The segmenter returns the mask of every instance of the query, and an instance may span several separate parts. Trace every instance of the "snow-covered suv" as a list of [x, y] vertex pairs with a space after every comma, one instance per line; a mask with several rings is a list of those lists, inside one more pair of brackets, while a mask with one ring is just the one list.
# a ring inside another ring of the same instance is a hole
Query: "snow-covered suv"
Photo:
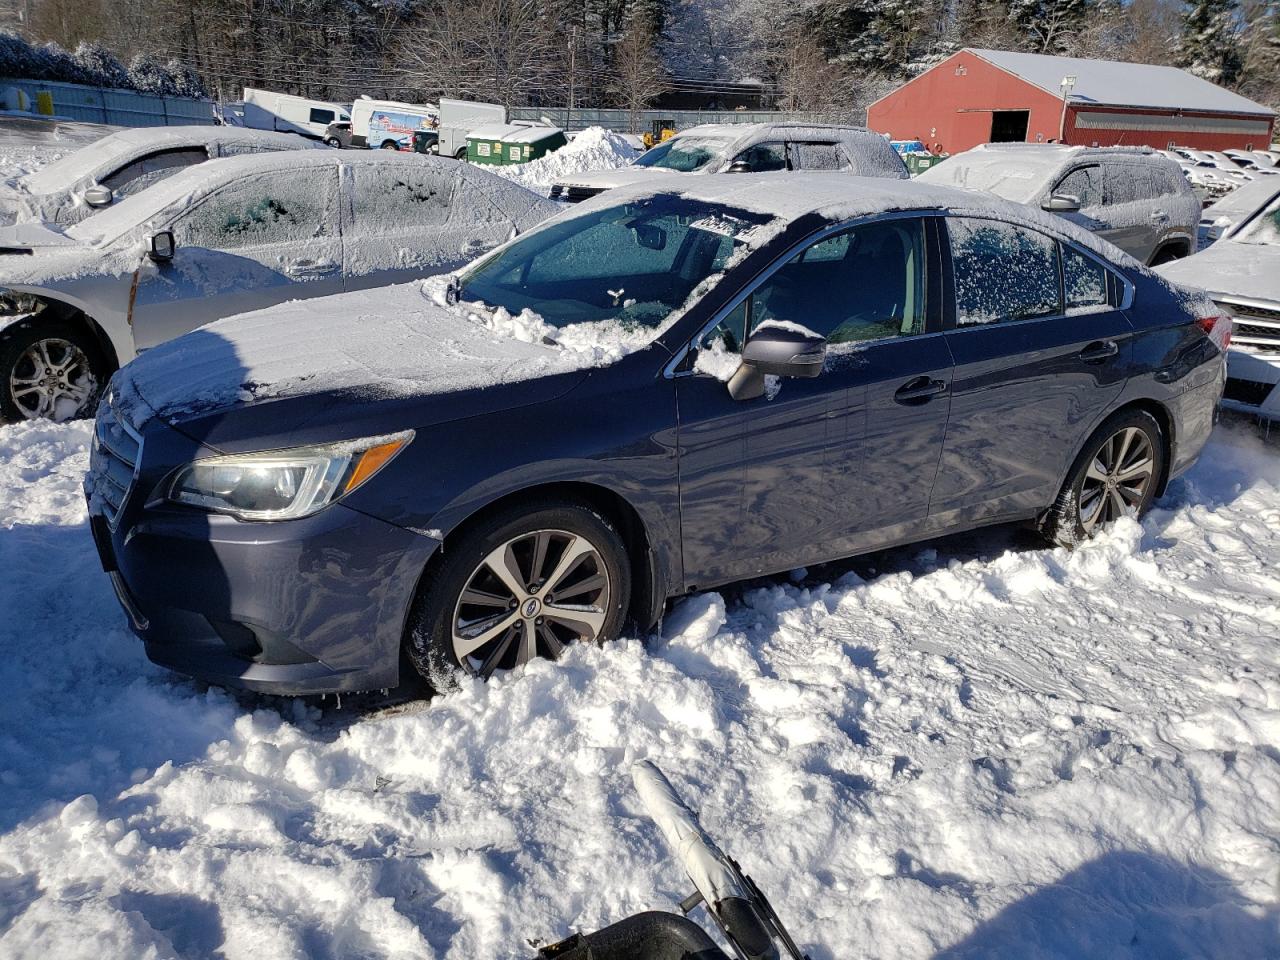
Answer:
[[1091, 148], [1053, 144], [986, 144], [957, 155], [921, 174], [919, 180], [986, 191], [1013, 201], [1036, 206], [1061, 216], [1107, 239], [1143, 263], [1155, 265], [1192, 254], [1202, 205], [1177, 164], [1152, 149], [1128, 147]]
[[903, 161], [885, 137], [861, 127], [761, 123], [704, 125], [689, 129], [643, 153], [628, 166], [616, 169], [579, 174], [558, 181], [551, 188], [551, 198], [575, 203], [612, 188], [643, 183], [660, 174], [757, 173], [791, 171], [843, 171], [864, 176], [905, 179], [909, 176]]

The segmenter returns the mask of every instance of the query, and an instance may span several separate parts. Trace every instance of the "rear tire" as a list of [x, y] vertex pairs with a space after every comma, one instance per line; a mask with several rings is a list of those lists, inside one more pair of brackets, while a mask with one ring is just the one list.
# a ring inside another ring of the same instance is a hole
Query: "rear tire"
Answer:
[[630, 571], [625, 545], [613, 522], [585, 504], [569, 500], [541, 500], [502, 509], [444, 547], [440, 564], [419, 587], [405, 640], [405, 650], [414, 667], [437, 692], [456, 688], [460, 675], [486, 678], [524, 663], [536, 656], [555, 658], [569, 642], [603, 642], [618, 637], [630, 603]]
[[1149, 266], [1154, 266], [1171, 262], [1182, 258], [1188, 255], [1188, 251], [1177, 245], [1170, 245], [1161, 248], [1156, 252]]
[[1042, 525], [1042, 532], [1052, 543], [1069, 547], [1087, 539], [1122, 515], [1138, 517], [1145, 513], [1154, 499], [1165, 467], [1164, 438], [1162, 429], [1154, 417], [1142, 410], [1128, 410], [1113, 415], [1092, 434], [1074, 463], [1062, 490]]
[[466, 161], [467, 157], [467, 152], [466, 148], [461, 148], [455, 152], [454, 157], [457, 160], [462, 161]]
[[110, 373], [99, 346], [91, 334], [74, 324], [59, 320], [33, 318], [19, 322], [0, 333], [0, 422], [11, 423], [25, 420], [46, 419], [60, 422], [92, 416]]
[[330, 137], [325, 140], [325, 143], [331, 147], [339, 149], [342, 148], [342, 142], [336, 137]]

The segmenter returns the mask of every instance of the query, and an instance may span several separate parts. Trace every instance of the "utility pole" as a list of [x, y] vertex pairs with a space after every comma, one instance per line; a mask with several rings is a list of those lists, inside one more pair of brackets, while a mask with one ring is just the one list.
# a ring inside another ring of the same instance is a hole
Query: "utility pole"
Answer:
[[[568, 108], [571, 113], [575, 109], [575, 80], [576, 58], [576, 46], [577, 26], [571, 27], [569, 43], [570, 44], [569, 55], [569, 81]], [[566, 127], [570, 119], [566, 116]]]

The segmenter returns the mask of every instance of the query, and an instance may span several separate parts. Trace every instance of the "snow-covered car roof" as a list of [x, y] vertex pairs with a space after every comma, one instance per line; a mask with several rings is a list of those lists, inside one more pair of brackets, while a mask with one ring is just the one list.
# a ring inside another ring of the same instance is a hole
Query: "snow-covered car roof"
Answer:
[[[795, 140], [835, 141], [844, 146], [859, 164], [859, 172], [864, 175], [895, 176], [905, 179], [908, 175], [897, 152], [892, 149], [887, 138], [865, 127], [849, 125], [825, 125], [765, 122], [745, 124], [704, 124], [679, 132], [677, 138], [700, 137], [727, 140], [730, 145], [726, 153], [734, 154], [755, 143], [780, 137]], [[876, 148], [868, 151], [868, 145]]]
[[347, 166], [440, 165], [482, 187], [492, 199], [502, 195], [511, 203], [531, 205], [550, 202], [517, 184], [466, 164], [421, 154], [381, 151], [342, 151], [328, 149], [302, 152], [272, 152], [217, 159], [188, 168], [70, 228], [66, 233], [75, 240], [97, 245], [115, 240], [175, 203], [190, 203], [230, 179], [285, 170], [298, 171], [341, 164]]
[[1011, 200], [1026, 203], [1034, 201], [1058, 171], [1072, 163], [1113, 159], [1136, 160], [1167, 165], [1170, 170], [1178, 169], [1176, 162], [1158, 152], [1146, 147], [1090, 147], [1059, 144], [1019, 143], [1015, 144], [983, 144], [958, 154], [922, 172], [917, 179], [925, 182], [995, 192]]
[[[559, 219], [583, 215], [600, 208], [657, 195], [670, 195], [771, 216], [785, 225], [805, 215], [816, 215], [833, 222], [900, 211], [937, 210], [959, 215], [979, 215], [1033, 225], [1050, 233], [1062, 235], [1114, 262], [1130, 267], [1139, 266], [1137, 261], [1104, 239], [1052, 214], [990, 194], [939, 184], [922, 182], [922, 178], [899, 180], [834, 172], [798, 172], [783, 178], [771, 173], [707, 175], [695, 177], [678, 174], [663, 174], [636, 185], [617, 188], [579, 203]], [[761, 244], [768, 231], [752, 234], [753, 245]]]
[[274, 151], [329, 149], [323, 144], [295, 134], [216, 125], [189, 125], [182, 126], [131, 128], [110, 134], [62, 158], [23, 178], [22, 187], [35, 194], [52, 193], [68, 186], [119, 158], [126, 157], [142, 150], [150, 151], [226, 143], [255, 144]]

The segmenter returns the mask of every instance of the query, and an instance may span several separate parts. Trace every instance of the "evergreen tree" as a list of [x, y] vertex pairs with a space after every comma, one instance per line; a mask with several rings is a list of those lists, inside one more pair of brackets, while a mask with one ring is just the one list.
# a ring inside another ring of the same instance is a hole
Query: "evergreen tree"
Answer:
[[1240, 13], [1237, 0], [1192, 0], [1182, 16], [1182, 32], [1176, 51], [1178, 63], [1196, 75], [1216, 83], [1232, 84], [1239, 78], [1243, 66], [1238, 32]]

